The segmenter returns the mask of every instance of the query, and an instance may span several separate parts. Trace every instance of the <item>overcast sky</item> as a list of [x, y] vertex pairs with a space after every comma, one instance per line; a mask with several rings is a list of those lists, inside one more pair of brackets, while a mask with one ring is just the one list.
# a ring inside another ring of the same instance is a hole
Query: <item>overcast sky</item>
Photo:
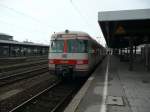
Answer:
[[65, 29], [81, 31], [84, 31], [90, 34], [93, 38], [100, 37], [100, 43], [104, 45], [105, 43], [103, 39], [103, 36], [97, 21], [98, 21], [98, 12], [101, 11], [123, 10], [134, 9], [141, 9], [150, 8], [150, 0], [0, 0], [0, 33], [4, 33], [8, 34], [13, 35], [15, 40], [22, 41], [26, 40], [38, 43], [42, 43], [49, 44], [50, 37], [53, 32], [55, 32], [64, 31]]

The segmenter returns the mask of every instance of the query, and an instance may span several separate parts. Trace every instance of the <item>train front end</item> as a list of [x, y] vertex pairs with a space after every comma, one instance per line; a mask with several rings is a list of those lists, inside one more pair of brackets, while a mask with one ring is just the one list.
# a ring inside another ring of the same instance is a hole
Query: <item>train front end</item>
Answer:
[[79, 36], [78, 34], [69, 32], [65, 32], [63, 33], [53, 34], [51, 38], [50, 46], [49, 59], [49, 67], [50, 73], [54, 73], [56, 75], [63, 77], [85, 77], [88, 73], [89, 68], [88, 65], [88, 39], [84, 36]]

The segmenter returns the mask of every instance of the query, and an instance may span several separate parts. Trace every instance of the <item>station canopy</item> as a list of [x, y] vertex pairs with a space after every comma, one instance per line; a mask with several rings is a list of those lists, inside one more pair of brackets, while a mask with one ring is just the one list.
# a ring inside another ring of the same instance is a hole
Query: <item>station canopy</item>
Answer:
[[131, 40], [132, 40], [134, 45], [138, 45], [143, 44], [150, 42], [150, 9], [138, 9], [134, 10], [130, 10], [112, 11], [107, 11], [99, 12], [98, 15], [98, 22], [101, 28], [107, 44], [109, 48], [124, 48], [129, 46], [130, 39]]

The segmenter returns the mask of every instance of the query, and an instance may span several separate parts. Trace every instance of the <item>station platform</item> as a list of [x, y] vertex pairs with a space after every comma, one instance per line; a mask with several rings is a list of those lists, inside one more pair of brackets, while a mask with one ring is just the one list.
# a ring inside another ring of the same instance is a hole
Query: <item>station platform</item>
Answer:
[[128, 62], [120, 62], [120, 58], [113, 56], [107, 56], [103, 61], [97, 68], [95, 71], [80, 90], [77, 94], [72, 100], [69, 105], [65, 108], [64, 112], [149, 112], [150, 110], [150, 72], [147, 72], [144, 68], [140, 63], [140, 60], [136, 60], [138, 61], [134, 63], [134, 70], [129, 72], [128, 67], [129, 67]]

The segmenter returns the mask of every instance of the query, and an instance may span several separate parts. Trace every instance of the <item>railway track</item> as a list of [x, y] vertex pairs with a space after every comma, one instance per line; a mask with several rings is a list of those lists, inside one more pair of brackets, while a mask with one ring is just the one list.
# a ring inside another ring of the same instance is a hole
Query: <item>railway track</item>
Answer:
[[41, 60], [46, 60], [47, 58], [47, 56], [33, 56], [31, 57], [25, 57], [11, 58], [0, 58], [0, 65], [4, 66], [17, 64], [22, 63], [26, 63], [31, 61], [34, 62]]
[[1, 75], [1, 74], [5, 74], [7, 72], [17, 70], [23, 68], [31, 67], [37, 65], [43, 64], [43, 63], [47, 64], [47, 60], [43, 60], [35, 62], [30, 61], [32, 62], [18, 64], [6, 66], [0, 67], [0, 77]]
[[23, 72], [19, 72], [11, 74], [7, 75], [9, 74], [6, 75], [6, 74], [0, 77], [0, 86], [4, 86], [4, 85], [8, 84], [21, 80], [32, 77], [36, 75], [39, 75], [43, 73], [48, 72], [48, 68], [47, 63], [46, 65], [42, 65], [38, 66], [40, 65], [32, 67], [30, 69], [22, 71]]
[[55, 83], [47, 88], [41, 92], [37, 94], [28, 100], [26, 101], [14, 108], [10, 111], [8, 112], [61, 112], [64, 108], [66, 105], [81, 86], [83, 83], [84, 82], [77, 83], [73, 82], [65, 83], [67, 82], [62, 82], [58, 81], [60, 82]]

